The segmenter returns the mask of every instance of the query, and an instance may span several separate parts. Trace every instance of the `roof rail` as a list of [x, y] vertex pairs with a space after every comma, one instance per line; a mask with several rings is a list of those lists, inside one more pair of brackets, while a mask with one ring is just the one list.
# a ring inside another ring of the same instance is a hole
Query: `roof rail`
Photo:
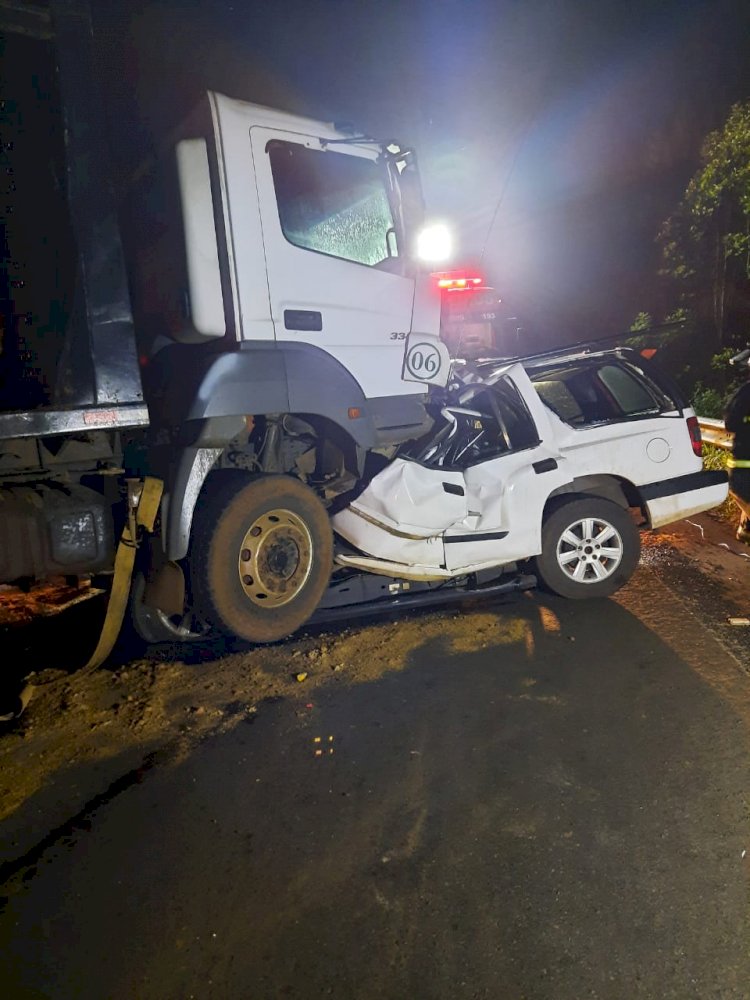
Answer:
[[[664, 323], [644, 330], [624, 331], [598, 338], [571, 343], [531, 354], [522, 354], [498, 358], [484, 358], [476, 361], [477, 366], [488, 365], [493, 365], [501, 362], [506, 364], [558, 358], [576, 354], [583, 354], [606, 348], [606, 345], [624, 341], [636, 337], [673, 332], [681, 329], [684, 324], [680, 323]], [[622, 350], [636, 350], [628, 345], [622, 345]]]

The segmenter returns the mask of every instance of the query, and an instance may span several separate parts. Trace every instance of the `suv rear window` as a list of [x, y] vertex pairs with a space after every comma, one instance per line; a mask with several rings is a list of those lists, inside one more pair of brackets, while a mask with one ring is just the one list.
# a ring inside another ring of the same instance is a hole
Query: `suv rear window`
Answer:
[[576, 426], [653, 416], [679, 409], [678, 405], [643, 371], [631, 364], [618, 359], [599, 359], [595, 362], [588, 361], [569, 363], [552, 368], [530, 372], [530, 378], [543, 402], [565, 422]]

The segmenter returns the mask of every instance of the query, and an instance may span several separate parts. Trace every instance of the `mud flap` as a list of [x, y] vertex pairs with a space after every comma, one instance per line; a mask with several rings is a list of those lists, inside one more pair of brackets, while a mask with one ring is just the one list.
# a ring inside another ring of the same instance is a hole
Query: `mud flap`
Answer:
[[128, 601], [138, 542], [139, 528], [152, 533], [163, 491], [163, 481], [150, 477], [145, 477], [143, 488], [134, 513], [124, 526], [116, 554], [112, 588], [103, 625], [96, 648], [83, 670], [93, 670], [100, 666], [111, 653], [121, 629]]
[[158, 610], [169, 616], [180, 616], [184, 614], [186, 590], [184, 573], [181, 567], [174, 561], [166, 561], [156, 564], [152, 561], [151, 567], [146, 578], [143, 602], [147, 606]]

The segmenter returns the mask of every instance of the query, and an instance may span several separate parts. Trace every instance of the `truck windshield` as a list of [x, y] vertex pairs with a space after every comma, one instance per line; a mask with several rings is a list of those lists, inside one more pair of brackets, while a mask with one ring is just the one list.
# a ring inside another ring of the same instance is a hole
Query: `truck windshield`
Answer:
[[298, 143], [274, 140], [268, 146], [281, 226], [285, 238], [296, 246], [373, 267], [399, 254], [393, 216], [388, 197], [385, 173], [376, 161], [364, 156], [328, 150], [311, 149]]

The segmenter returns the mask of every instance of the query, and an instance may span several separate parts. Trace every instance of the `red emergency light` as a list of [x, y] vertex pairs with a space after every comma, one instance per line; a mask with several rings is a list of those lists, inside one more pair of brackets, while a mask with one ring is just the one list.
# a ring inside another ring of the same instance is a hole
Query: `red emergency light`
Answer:
[[462, 291], [476, 289], [485, 285], [484, 278], [475, 274], [466, 274], [462, 272], [444, 272], [432, 275], [436, 280], [438, 288], [442, 291]]

